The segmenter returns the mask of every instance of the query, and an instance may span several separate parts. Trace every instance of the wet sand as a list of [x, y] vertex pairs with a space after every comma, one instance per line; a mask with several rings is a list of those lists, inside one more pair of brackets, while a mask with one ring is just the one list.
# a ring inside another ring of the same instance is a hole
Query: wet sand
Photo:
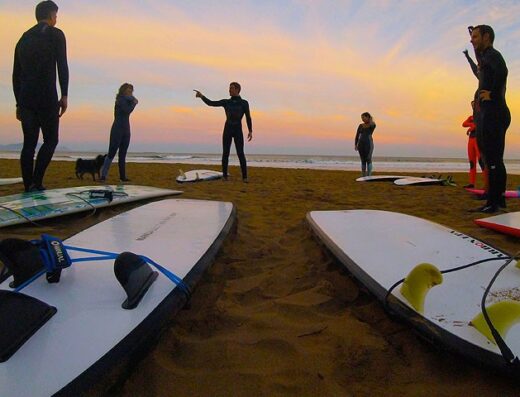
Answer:
[[[511, 253], [518, 251], [518, 240], [480, 228], [472, 222], [478, 216], [466, 210], [483, 205], [460, 187], [467, 183], [467, 174], [453, 174], [459, 187], [398, 187], [390, 183], [355, 183], [358, 172], [260, 168], [250, 168], [250, 184], [241, 183], [239, 169], [231, 166], [232, 180], [180, 185], [175, 183], [177, 171], [209, 167], [172, 164], [128, 164], [128, 173], [131, 183], [184, 190], [183, 198], [231, 201], [237, 206], [237, 230], [225, 243], [219, 255], [196, 289], [189, 307], [178, 313], [143, 360], [136, 364], [110, 394], [121, 396], [310, 396], [420, 395], [451, 396], [458, 395], [477, 396], [518, 395], [517, 384], [486, 369], [477, 368], [460, 357], [442, 351], [419, 338], [409, 326], [388, 316], [380, 304], [360, 285], [317, 243], [305, 221], [306, 213], [312, 210], [377, 209], [402, 212], [434, 221], [476, 237]], [[44, 222], [40, 228], [28, 225], [0, 229], [0, 238], [13, 237], [34, 238], [43, 233], [50, 233], [64, 239], [94, 224], [139, 205], [129, 204], [100, 210], [93, 216], [78, 214]], [[52, 162], [44, 181], [47, 188], [89, 185], [93, 182], [88, 175], [82, 182], [75, 178], [73, 162]], [[0, 160], [3, 177], [19, 176], [18, 161]], [[2, 196], [20, 192], [22, 185], [0, 186]], [[103, 395], [107, 383], [115, 381], [109, 377], [101, 382], [89, 395]], [[520, 186], [520, 176], [509, 176], [508, 190]], [[520, 211], [520, 200], [512, 199], [507, 201], [509, 211]], [[116, 183], [117, 167], [112, 167], [110, 183]]]

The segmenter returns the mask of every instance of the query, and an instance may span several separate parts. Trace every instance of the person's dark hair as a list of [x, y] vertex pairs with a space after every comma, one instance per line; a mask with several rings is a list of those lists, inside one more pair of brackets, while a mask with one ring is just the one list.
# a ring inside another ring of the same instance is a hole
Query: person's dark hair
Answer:
[[241, 85], [237, 82], [231, 82], [230, 85], [231, 86], [235, 87], [238, 91], [239, 94], [241, 90]]
[[369, 112], [365, 112], [360, 116], [364, 117], [362, 116], [369, 117], [371, 120], [372, 118], [372, 117], [370, 113]]
[[54, 11], [58, 12], [58, 8], [57, 4], [50, 0], [46, 0], [39, 3], [37, 5], [35, 9], [35, 16], [37, 21], [47, 20], [50, 16], [50, 13]]
[[487, 25], [478, 25], [474, 27], [473, 27], [472, 31], [476, 29], [478, 29], [482, 37], [483, 37], [485, 33], [489, 34], [489, 38], [492, 45], [493, 44], [495, 36], [494, 30], [493, 30], [491, 26]]
[[129, 83], [123, 83], [119, 89], [117, 94], [116, 96], [116, 100], [120, 98], [120, 97], [126, 95], [124, 94], [127, 89], [130, 88], [133, 90], [133, 85]]

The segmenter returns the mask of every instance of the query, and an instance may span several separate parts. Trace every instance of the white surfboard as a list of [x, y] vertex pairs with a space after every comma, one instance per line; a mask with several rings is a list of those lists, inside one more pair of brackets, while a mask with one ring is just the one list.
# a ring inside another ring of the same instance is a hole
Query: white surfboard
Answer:
[[[509, 255], [478, 240], [440, 225], [416, 217], [392, 212], [369, 210], [354, 210], [350, 211], [315, 211], [308, 214], [307, 219], [317, 236], [340, 262], [380, 300], [384, 301], [389, 288], [408, 274], [417, 265], [424, 262], [433, 264], [441, 271], [489, 258], [503, 258]], [[498, 269], [507, 261], [501, 259], [443, 275], [443, 283], [433, 287], [426, 296], [423, 314], [419, 313], [401, 293], [399, 287], [394, 289], [389, 300], [390, 308], [398, 315], [408, 321], [429, 339], [480, 363], [493, 366], [508, 374], [511, 369], [506, 363], [496, 345], [469, 323], [481, 311], [480, 304], [485, 289]], [[496, 281], [488, 297], [486, 306], [506, 298], [520, 300], [520, 271], [513, 263], [504, 270]], [[520, 354], [520, 325], [511, 328], [505, 339], [515, 355]]]
[[8, 185], [12, 184], [23, 183], [23, 178], [19, 177], [17, 178], [0, 178], [0, 185]]
[[365, 182], [394, 181], [400, 179], [409, 178], [408, 176], [404, 176], [386, 175], [374, 175], [370, 176], [360, 177], [355, 180], [358, 182]]
[[512, 213], [507, 213], [490, 217], [478, 219], [474, 221], [477, 225], [502, 233], [514, 236], [520, 238], [520, 212], [510, 212]]
[[179, 183], [185, 183], [207, 181], [212, 180], [219, 179], [223, 177], [223, 173], [218, 171], [210, 170], [194, 170], [183, 172], [180, 169], [180, 175], [175, 179]]
[[[186, 302], [187, 298], [174, 283], [160, 273], [135, 309], [127, 311], [120, 306], [127, 296], [114, 275], [114, 260], [74, 262], [71, 267], [64, 269], [59, 283], [48, 284], [44, 275], [20, 291], [57, 308], [57, 312], [6, 361], [0, 364], [0, 397], [23, 396], [77, 395], [124, 359], [146, 339], [157, 337], [160, 329]], [[147, 256], [179, 277], [192, 289], [212, 262], [235, 220], [236, 211], [232, 203], [196, 200], [169, 199], [155, 202], [128, 211], [96, 225], [64, 241], [65, 245], [119, 253], [125, 251]], [[68, 250], [73, 259], [93, 255]], [[0, 289], [8, 289], [9, 279], [0, 284]]]
[[399, 186], [422, 185], [441, 185], [443, 184], [445, 180], [436, 178], [418, 177], [406, 177], [406, 178], [394, 180], [394, 184], [398, 185]]
[[[177, 195], [182, 193], [181, 191], [144, 186], [132, 185], [109, 185], [101, 186], [86, 186], [57, 189], [51, 189], [39, 192], [24, 193], [0, 197], [0, 227], [45, 219], [114, 205], [146, 199], [170, 195]], [[112, 201], [104, 196], [104, 191], [112, 192]]]

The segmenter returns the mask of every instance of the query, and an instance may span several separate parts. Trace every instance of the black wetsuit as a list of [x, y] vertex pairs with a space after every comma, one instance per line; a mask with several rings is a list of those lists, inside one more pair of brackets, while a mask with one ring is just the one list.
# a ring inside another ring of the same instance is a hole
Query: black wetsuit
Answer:
[[121, 96], [116, 99], [114, 110], [114, 121], [111, 129], [108, 155], [105, 159], [101, 174], [101, 179], [106, 179], [109, 168], [117, 152], [118, 152], [118, 162], [120, 179], [123, 180], [127, 179], [126, 174], [126, 156], [130, 141], [131, 134], [129, 118], [136, 105], [135, 98], [132, 96]]
[[502, 55], [492, 47], [488, 47], [480, 56], [479, 85], [479, 91], [485, 90], [490, 91], [491, 101], [480, 101], [480, 111], [476, 129], [482, 133], [484, 155], [486, 164], [489, 170], [489, 180], [488, 205], [494, 206], [505, 205], [503, 194], [506, 188], [507, 174], [503, 159], [505, 144], [505, 135], [511, 121], [511, 116], [505, 98], [508, 70]]
[[[479, 160], [481, 167], [485, 167], [485, 162], [483, 158], [484, 154], [484, 145], [481, 126], [479, 126], [480, 114], [479, 88], [478, 87], [474, 94], [473, 119], [476, 126], [473, 135], [476, 137], [477, 143], [481, 156]], [[478, 66], [469, 55], [470, 54], [464, 53], [472, 71], [476, 78], [479, 79], [479, 68]], [[476, 57], [478, 62], [480, 62], [480, 56], [476, 53]]]
[[223, 146], [222, 163], [222, 171], [225, 178], [228, 174], [228, 162], [232, 140], [234, 140], [236, 150], [240, 163], [243, 179], [247, 179], [247, 164], [244, 152], [244, 140], [241, 120], [245, 114], [249, 132], [252, 132], [252, 122], [250, 114], [248, 102], [239, 96], [233, 96], [228, 99], [224, 99], [217, 101], [213, 101], [203, 96], [201, 98], [207, 105], [215, 107], [224, 107], [226, 115], [226, 120], [223, 132], [222, 142]]
[[[16, 46], [12, 79], [14, 93], [21, 120], [24, 137], [24, 142], [20, 159], [22, 175], [26, 191], [33, 185], [38, 187], [42, 185], [43, 178], [58, 143], [59, 117], [59, 101], [56, 89], [56, 68], [58, 72], [61, 96], [67, 96], [69, 76], [66, 52], [66, 40], [62, 31], [44, 22], [40, 22], [22, 35]], [[38, 140], [40, 128], [42, 130], [43, 144], [38, 152], [36, 163], [33, 171], [34, 155]]]
[[362, 164], [362, 170], [363, 176], [367, 175], [371, 175], [372, 167], [372, 155], [374, 147], [373, 143], [372, 134], [376, 127], [375, 123], [364, 129], [364, 124], [360, 124], [358, 127], [355, 139], [355, 145], [358, 150]]

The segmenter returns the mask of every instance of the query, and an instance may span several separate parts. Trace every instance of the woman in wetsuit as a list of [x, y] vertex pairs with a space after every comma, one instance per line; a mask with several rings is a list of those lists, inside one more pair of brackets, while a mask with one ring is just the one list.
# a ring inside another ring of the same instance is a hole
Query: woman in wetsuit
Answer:
[[361, 115], [363, 123], [359, 125], [357, 131], [355, 139], [355, 150], [359, 152], [361, 163], [362, 176], [370, 176], [372, 172], [372, 154], [374, 146], [372, 136], [374, 129], [375, 131], [376, 126], [370, 113], [366, 112]]
[[114, 111], [114, 121], [111, 129], [108, 155], [106, 157], [102, 168], [100, 181], [105, 183], [110, 166], [117, 152], [119, 152], [118, 157], [119, 175], [122, 182], [130, 181], [126, 175], [126, 156], [130, 141], [130, 127], [129, 118], [138, 101], [133, 95], [134, 86], [128, 83], [124, 83], [119, 89], [116, 99]]

